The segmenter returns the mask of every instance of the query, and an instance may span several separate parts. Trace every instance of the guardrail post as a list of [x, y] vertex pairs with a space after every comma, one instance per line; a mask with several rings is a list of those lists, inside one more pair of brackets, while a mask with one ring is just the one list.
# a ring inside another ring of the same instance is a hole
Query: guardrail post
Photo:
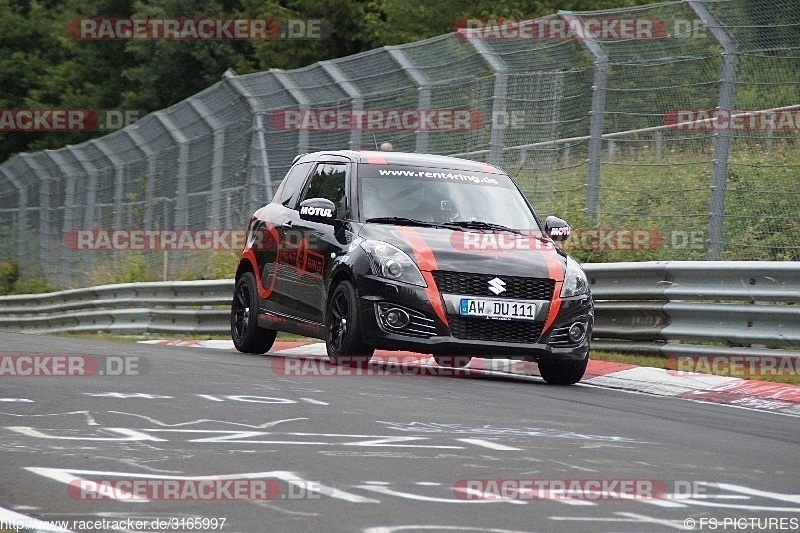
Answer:
[[[722, 260], [724, 232], [724, 222], [730, 139], [730, 127], [718, 128], [715, 119], [712, 136], [713, 164], [709, 221], [708, 246], [708, 260]], [[735, 86], [735, 68], [737, 56], [737, 45], [719, 20], [703, 2], [691, 0], [686, 2], [702, 22], [705, 27], [723, 49], [722, 56], [721, 77], [718, 90], [718, 110], [725, 113], [733, 114]]]
[[[592, 98], [590, 116], [587, 178], [585, 204], [586, 217], [588, 221], [596, 221], [600, 195], [600, 179], [603, 142], [604, 116], [606, 104], [606, 90], [608, 63], [608, 56], [599, 42], [585, 39], [578, 39], [579, 43], [586, 47], [589, 52], [594, 56], [594, 67], [592, 89]], [[573, 13], [568, 11], [558, 11], [559, 16], [568, 23], [575, 18]]]
[[[359, 90], [355, 85], [348, 81], [336, 64], [330, 61], [322, 61], [318, 63], [323, 69], [343, 91], [347, 94], [351, 101], [351, 110], [364, 110], [364, 100]], [[352, 150], [361, 150], [361, 129], [352, 127], [350, 136], [349, 147]]]
[[[428, 77], [422, 70], [415, 66], [401, 48], [387, 45], [386, 50], [396, 63], [414, 80], [418, 87], [418, 103], [417, 108], [421, 112], [431, 109], [431, 83]], [[428, 153], [429, 137], [429, 132], [425, 129], [419, 129], [416, 132], [415, 152], [420, 153]]]
[[505, 63], [498, 54], [492, 51], [483, 40], [474, 37], [467, 34], [467, 40], [473, 47], [486, 64], [492, 69], [495, 79], [494, 86], [491, 125], [490, 146], [487, 163], [501, 167], [504, 146], [505, 122], [498, 119], [505, 112], [508, 83], [508, 69]]

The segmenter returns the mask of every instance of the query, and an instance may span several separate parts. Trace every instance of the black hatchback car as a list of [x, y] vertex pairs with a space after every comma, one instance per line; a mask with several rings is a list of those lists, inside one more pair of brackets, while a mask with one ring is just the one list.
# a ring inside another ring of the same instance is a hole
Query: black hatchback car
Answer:
[[528, 201], [508, 175], [492, 165], [450, 157], [396, 152], [329, 151], [298, 156], [269, 204], [254, 212], [236, 273], [231, 315], [232, 338], [237, 349], [251, 354], [269, 351], [279, 330], [324, 339], [331, 362], [367, 362], [375, 349], [406, 350], [432, 354], [439, 364], [466, 365], [472, 357], [537, 360], [541, 375], [547, 383], [570, 384], [580, 381], [586, 368], [593, 321], [593, 306], [586, 277], [580, 266], [554, 243], [569, 236], [569, 226], [561, 219], [549, 216], [542, 225]]

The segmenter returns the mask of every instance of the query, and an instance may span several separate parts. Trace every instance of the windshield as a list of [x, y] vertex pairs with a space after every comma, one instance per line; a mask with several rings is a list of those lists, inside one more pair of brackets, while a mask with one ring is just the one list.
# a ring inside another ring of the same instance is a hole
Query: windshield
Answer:
[[430, 223], [461, 223], [468, 226], [475, 221], [539, 234], [539, 228], [526, 202], [509, 177], [505, 175], [460, 170], [398, 165], [360, 164], [359, 170], [361, 210], [364, 220], [394, 218], [410, 219]]

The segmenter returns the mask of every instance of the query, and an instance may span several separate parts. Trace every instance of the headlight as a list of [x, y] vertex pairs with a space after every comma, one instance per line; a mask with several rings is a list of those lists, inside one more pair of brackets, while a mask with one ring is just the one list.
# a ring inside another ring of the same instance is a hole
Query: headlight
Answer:
[[405, 252], [390, 244], [373, 240], [365, 240], [359, 244], [363, 250], [367, 252], [370, 259], [372, 273], [385, 278], [425, 287], [427, 286], [416, 264]]
[[578, 263], [570, 257], [567, 257], [566, 272], [565, 277], [560, 296], [563, 298], [577, 296], [585, 294], [589, 292], [589, 286], [587, 278], [584, 272]]

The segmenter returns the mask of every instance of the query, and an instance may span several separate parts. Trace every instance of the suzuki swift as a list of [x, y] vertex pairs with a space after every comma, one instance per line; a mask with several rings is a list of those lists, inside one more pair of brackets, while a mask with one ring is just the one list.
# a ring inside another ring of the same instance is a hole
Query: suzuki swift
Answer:
[[433, 355], [437, 363], [465, 367], [472, 357], [535, 360], [545, 382], [570, 385], [582, 379], [587, 364], [593, 320], [593, 305], [586, 276], [579, 265], [555, 244], [569, 237], [569, 225], [557, 217], [548, 217], [542, 224], [524, 195], [502, 170], [484, 163], [443, 156], [388, 152], [330, 151], [298, 156], [279, 187], [271, 203], [253, 213], [236, 273], [231, 313], [231, 336], [238, 351], [265, 354], [272, 346], [278, 330], [323, 339], [332, 363], [367, 363], [375, 349], [414, 351]]

